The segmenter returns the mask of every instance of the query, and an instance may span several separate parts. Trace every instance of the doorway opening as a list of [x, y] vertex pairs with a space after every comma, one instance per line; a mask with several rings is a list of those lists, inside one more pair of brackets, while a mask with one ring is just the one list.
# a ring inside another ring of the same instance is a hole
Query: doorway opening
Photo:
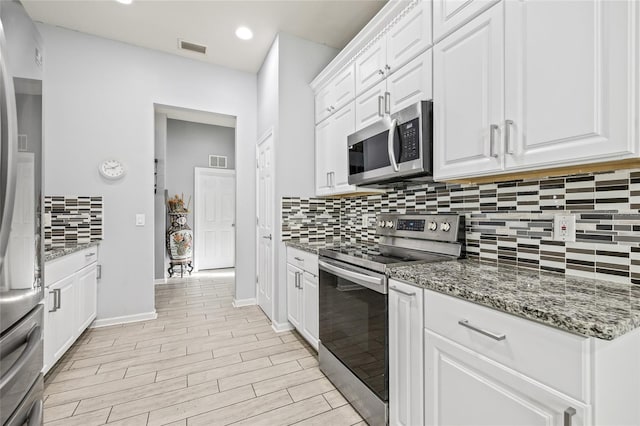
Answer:
[[[236, 118], [228, 115], [164, 105], [155, 104], [155, 158], [154, 271], [156, 284], [165, 283], [170, 276], [169, 269], [174, 273], [173, 277], [189, 276], [191, 266], [194, 272], [235, 267], [236, 224], [236, 186], [235, 169], [236, 147]], [[171, 259], [167, 247], [167, 231], [172, 223], [168, 208], [169, 199], [175, 200], [176, 196], [183, 204], [185, 226], [191, 229], [192, 241], [188, 250], [190, 263], [183, 271], [184, 265], [176, 265], [176, 258]]]

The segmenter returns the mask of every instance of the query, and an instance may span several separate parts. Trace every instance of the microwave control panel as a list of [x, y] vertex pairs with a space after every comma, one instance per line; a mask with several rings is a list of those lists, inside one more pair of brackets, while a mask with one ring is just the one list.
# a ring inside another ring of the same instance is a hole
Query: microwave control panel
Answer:
[[419, 135], [419, 118], [412, 119], [414, 120], [399, 124], [398, 129], [400, 134], [401, 154], [398, 162], [403, 162], [415, 160], [420, 158]]

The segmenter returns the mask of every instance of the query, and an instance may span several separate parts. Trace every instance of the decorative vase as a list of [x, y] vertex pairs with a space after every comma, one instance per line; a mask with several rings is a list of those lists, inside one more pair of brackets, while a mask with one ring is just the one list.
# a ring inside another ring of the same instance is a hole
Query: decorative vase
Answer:
[[187, 212], [169, 212], [171, 224], [167, 230], [166, 241], [168, 251], [170, 259], [169, 275], [173, 277], [173, 268], [177, 265], [181, 265], [181, 275], [182, 277], [183, 268], [188, 267], [189, 274], [193, 270], [192, 263], [192, 258], [193, 236], [191, 228], [187, 224]]

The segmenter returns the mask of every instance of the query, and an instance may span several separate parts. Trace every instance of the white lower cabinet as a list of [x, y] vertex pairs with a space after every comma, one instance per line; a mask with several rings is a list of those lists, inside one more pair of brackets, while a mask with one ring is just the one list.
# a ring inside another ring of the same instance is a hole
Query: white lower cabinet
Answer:
[[319, 338], [319, 299], [318, 276], [318, 255], [302, 251], [291, 247], [287, 247], [287, 277], [286, 281], [287, 293], [287, 312], [288, 320], [303, 337], [318, 351]]
[[388, 307], [389, 320], [388, 324], [389, 332], [389, 425], [420, 425], [424, 423], [423, 398], [424, 379], [423, 368], [423, 290], [417, 287], [398, 282], [391, 282], [389, 286]]
[[427, 425], [512, 426], [519, 425], [538, 426], [581, 426], [589, 423], [589, 406], [545, 386], [482, 355], [425, 328], [424, 334], [425, 348], [425, 408]]
[[91, 323], [96, 318], [97, 304], [97, 247], [92, 247], [45, 263], [45, 291], [44, 348], [43, 373], [47, 373], [64, 354]]

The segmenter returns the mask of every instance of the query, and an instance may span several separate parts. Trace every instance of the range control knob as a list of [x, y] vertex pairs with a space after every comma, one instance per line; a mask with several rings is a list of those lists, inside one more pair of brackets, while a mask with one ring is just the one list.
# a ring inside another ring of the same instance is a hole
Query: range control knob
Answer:
[[447, 232], [451, 229], [451, 225], [447, 222], [442, 222], [440, 225], [440, 230], [446, 232]]
[[384, 221], [380, 221], [379, 220], [378, 225], [380, 228], [384, 228], [385, 227], [385, 223]]
[[437, 229], [437, 223], [433, 221], [431, 222], [429, 222], [428, 227], [429, 230], [432, 231], [436, 231]]
[[389, 228], [393, 228], [394, 226], [394, 225], [393, 221], [387, 221], [386, 223], [386, 227]]

